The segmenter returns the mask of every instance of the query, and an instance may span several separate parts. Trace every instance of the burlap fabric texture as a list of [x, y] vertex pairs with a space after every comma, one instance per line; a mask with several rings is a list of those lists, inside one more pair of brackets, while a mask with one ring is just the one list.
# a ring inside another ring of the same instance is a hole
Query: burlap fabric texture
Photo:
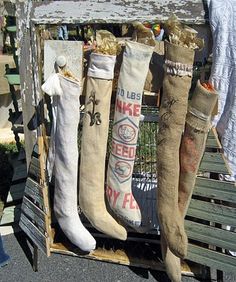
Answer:
[[178, 196], [179, 174], [180, 167], [179, 162], [179, 152], [182, 134], [184, 130], [185, 120], [187, 111], [188, 95], [191, 84], [192, 74], [192, 68], [194, 57], [194, 50], [176, 45], [165, 41], [165, 75], [163, 83], [163, 96], [160, 109], [159, 122], [159, 130], [157, 140], [157, 168], [158, 178], [157, 201], [157, 210], [163, 239], [167, 241], [167, 245], [174, 254], [179, 257], [184, 258], [187, 253], [187, 239], [178, 205]]
[[143, 90], [153, 50], [153, 47], [142, 44], [137, 42], [127, 41], [124, 53], [118, 81], [112, 137], [112, 148], [109, 160], [107, 175], [107, 184], [106, 193], [109, 204], [112, 210], [129, 225], [135, 228], [139, 227], [141, 224], [141, 215], [139, 207], [133, 195], [131, 187], [132, 177], [138, 134]]
[[[205, 89], [198, 80], [191, 102], [190, 100], [186, 119], [185, 130], [181, 140], [180, 155], [180, 169], [178, 202], [178, 205], [183, 222], [186, 215], [193, 191], [195, 184], [196, 176], [204, 151], [208, 132], [211, 126], [211, 115], [217, 100], [218, 94], [214, 92]], [[168, 275], [171, 280], [175, 282], [181, 282], [181, 270], [180, 259], [174, 255], [166, 245], [164, 241], [162, 244], [162, 251], [165, 256], [165, 264]]]
[[188, 113], [187, 113], [185, 129], [181, 144], [180, 153], [180, 167], [179, 190], [179, 207], [183, 220], [187, 212], [187, 211], [195, 184], [196, 176], [205, 148], [206, 141], [208, 132], [211, 126], [211, 118], [212, 112], [215, 106], [218, 96], [217, 92], [210, 91], [205, 88], [201, 85], [200, 81], [198, 81], [192, 98], [189, 104]]
[[79, 109], [80, 105], [79, 99], [80, 93], [80, 87], [78, 83], [59, 74], [53, 74], [45, 83], [42, 88], [45, 93], [52, 95], [53, 121], [50, 144], [48, 170], [50, 175], [54, 171], [55, 180], [54, 199], [54, 213], [62, 230], [70, 241], [84, 251], [88, 252], [94, 249], [96, 245], [96, 241], [88, 231], [82, 224], [78, 214], [77, 203], [77, 189], [78, 167], [78, 148], [77, 139], [78, 125], [80, 117], [80, 113]]
[[109, 125], [110, 103], [112, 91], [112, 81], [114, 74], [114, 68], [116, 56], [103, 55], [94, 53], [91, 53], [86, 89], [86, 93], [85, 112], [83, 120], [82, 138], [81, 145], [80, 179], [79, 192], [79, 203], [82, 210], [85, 215], [94, 227], [100, 231], [108, 235], [118, 239], [125, 240], [127, 236], [125, 228], [121, 225], [108, 213], [105, 202], [105, 163]]

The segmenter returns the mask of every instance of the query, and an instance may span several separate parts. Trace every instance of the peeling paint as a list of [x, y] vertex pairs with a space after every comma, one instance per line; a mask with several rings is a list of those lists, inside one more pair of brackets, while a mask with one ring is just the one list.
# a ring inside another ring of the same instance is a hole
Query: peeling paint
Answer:
[[110, 0], [109, 2], [104, 0], [99, 1], [95, 0], [88, 0], [86, 1], [63, 1], [53, 2], [33, 3], [33, 7], [32, 22], [39, 24], [44, 24], [49, 23], [53, 24], [60, 23], [74, 23], [78, 22], [83, 23], [93, 22], [118, 23], [130, 22], [135, 20], [146, 21], [144, 20], [155, 21], [161, 21], [165, 20], [173, 13], [177, 14], [180, 20], [189, 23], [205, 23], [205, 14], [203, 0], [194, 0], [190, 1], [182, 0], [165, 0], [145, 1], [145, 4], [143, 1], [131, 0], [127, 1], [119, 0]]

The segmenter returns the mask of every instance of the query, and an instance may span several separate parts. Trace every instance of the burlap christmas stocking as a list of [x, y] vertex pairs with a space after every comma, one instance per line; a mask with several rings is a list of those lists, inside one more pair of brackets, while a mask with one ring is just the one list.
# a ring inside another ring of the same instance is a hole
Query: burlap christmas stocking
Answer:
[[186, 256], [187, 252], [187, 238], [179, 210], [178, 205], [179, 165], [179, 151], [182, 133], [184, 129], [187, 107], [188, 95], [191, 84], [192, 68], [194, 57], [194, 50], [192, 49], [176, 45], [165, 41], [165, 75], [163, 83], [163, 96], [160, 109], [159, 122], [159, 128], [157, 144], [158, 189], [157, 198], [158, 215], [162, 234], [172, 252], [177, 256], [182, 258]]
[[206, 138], [207, 140], [207, 134], [210, 128], [211, 124], [211, 118], [212, 112], [215, 106], [218, 96], [214, 89], [208, 90], [198, 81], [192, 98], [189, 104], [184, 134], [182, 138], [181, 146], [180, 151], [180, 167], [179, 190], [179, 195], [178, 199], [179, 203], [179, 207], [183, 221], [187, 211], [195, 184], [196, 176], [205, 148]]
[[161, 237], [161, 244], [162, 258], [165, 265], [165, 269], [168, 276], [172, 282], [181, 282], [181, 265], [180, 258], [174, 255], [170, 250], [164, 237], [162, 235]]
[[78, 163], [78, 154], [77, 133], [80, 116], [79, 105], [80, 87], [78, 83], [59, 74], [55, 74], [47, 80], [42, 87], [44, 92], [52, 96], [53, 102], [53, 110], [54, 116], [52, 130], [49, 157], [49, 174], [54, 170], [55, 181], [54, 202], [54, 209], [55, 215], [62, 230], [71, 242], [84, 251], [90, 251], [94, 249], [96, 245], [96, 241], [82, 224], [79, 217], [77, 207], [77, 185]]
[[[184, 135], [182, 137], [180, 152], [180, 167], [179, 190], [178, 198], [179, 204], [178, 203], [183, 222], [187, 211], [195, 184], [196, 176], [205, 147], [208, 131], [211, 125], [211, 115], [218, 96], [214, 90], [208, 90], [198, 82], [194, 92], [193, 97], [189, 104], [185, 127]], [[163, 259], [166, 267], [166, 271], [170, 279], [175, 282], [181, 282], [181, 268], [180, 259], [173, 254], [168, 247], [163, 237], [161, 242]]]
[[127, 233], [124, 227], [119, 224], [107, 211], [105, 203], [105, 163], [109, 125], [110, 103], [112, 91], [112, 81], [114, 74], [114, 68], [116, 56], [98, 54], [92, 53], [90, 57], [90, 63], [88, 71], [88, 76], [86, 90], [86, 105], [83, 123], [81, 150], [80, 177], [79, 196], [79, 203], [85, 215], [95, 228], [108, 235], [118, 239], [125, 240], [127, 236]]
[[132, 193], [131, 187], [132, 175], [135, 157], [141, 107], [143, 89], [149, 65], [149, 62], [153, 51], [153, 47], [136, 42], [128, 41], [125, 48], [122, 64], [118, 81], [117, 93], [115, 109], [112, 139], [112, 149], [109, 160], [107, 175], [107, 185], [106, 192], [108, 201], [112, 210], [121, 218], [132, 227], [139, 227], [141, 223], [141, 214], [137, 203]]

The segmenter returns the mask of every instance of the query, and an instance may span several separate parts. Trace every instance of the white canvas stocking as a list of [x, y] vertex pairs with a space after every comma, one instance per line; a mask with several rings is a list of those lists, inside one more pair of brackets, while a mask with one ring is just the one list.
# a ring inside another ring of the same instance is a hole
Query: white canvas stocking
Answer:
[[88, 75], [86, 89], [86, 105], [83, 124], [81, 147], [80, 177], [79, 194], [79, 203], [82, 210], [85, 215], [94, 227], [100, 231], [108, 235], [118, 239], [125, 240], [127, 237], [126, 229], [117, 222], [107, 211], [105, 203], [105, 164], [107, 144], [109, 124], [110, 104], [112, 89], [112, 81], [114, 74], [114, 68], [116, 56], [103, 55], [94, 53], [92, 53], [90, 57], [90, 63], [88, 71]]
[[145, 81], [149, 67], [149, 63], [153, 52], [153, 47], [148, 46], [140, 43], [128, 41], [125, 48], [122, 65], [120, 71], [118, 82], [112, 137], [112, 149], [109, 160], [107, 175], [107, 182], [106, 195], [111, 208], [116, 214], [132, 227], [139, 227], [141, 223], [141, 214], [137, 203], [132, 193], [131, 187], [132, 177], [136, 148], [141, 110], [142, 95]]
[[79, 217], [77, 207], [77, 185], [78, 163], [78, 155], [77, 132], [80, 115], [79, 108], [80, 104], [79, 100], [80, 92], [80, 87], [78, 83], [59, 74], [55, 74], [47, 80], [41, 89], [46, 93], [53, 96], [54, 118], [53, 122], [49, 157], [50, 155], [49, 172], [50, 174], [54, 170], [55, 181], [54, 202], [54, 209], [55, 215], [62, 230], [67, 237], [71, 242], [82, 250], [88, 252], [94, 249], [96, 245], [96, 241], [83, 225]]

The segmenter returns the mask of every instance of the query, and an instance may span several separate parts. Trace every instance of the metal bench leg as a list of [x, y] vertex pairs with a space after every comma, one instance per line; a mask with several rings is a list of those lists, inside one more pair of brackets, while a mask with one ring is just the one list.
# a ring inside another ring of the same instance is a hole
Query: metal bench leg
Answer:
[[38, 272], [38, 248], [34, 243], [33, 249], [34, 247], [33, 254], [33, 270], [34, 272]]

